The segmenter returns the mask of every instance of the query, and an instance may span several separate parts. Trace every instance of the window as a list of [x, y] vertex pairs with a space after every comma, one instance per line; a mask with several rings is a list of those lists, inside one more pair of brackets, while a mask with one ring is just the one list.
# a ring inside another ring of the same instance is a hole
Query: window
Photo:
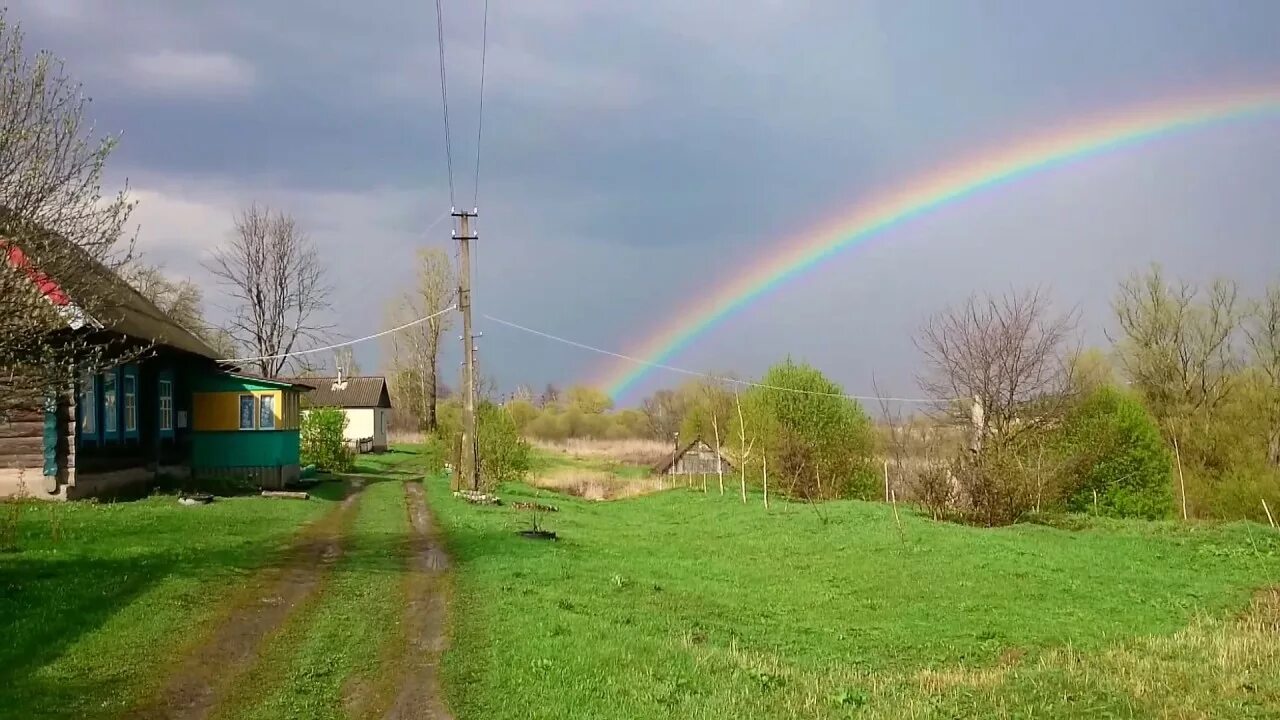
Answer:
[[94, 375], [87, 375], [82, 379], [81, 398], [79, 408], [82, 435], [96, 435], [97, 398], [96, 389], [96, 379]]
[[260, 398], [259, 429], [266, 430], [270, 430], [275, 429], [276, 425], [275, 420], [275, 397], [267, 395]]
[[103, 428], [105, 433], [110, 434], [116, 433], [118, 419], [116, 385], [116, 375], [114, 371], [106, 373], [102, 376], [103, 396]]
[[137, 431], [137, 401], [136, 384], [137, 380], [134, 375], [126, 373], [123, 378], [124, 404], [124, 427], [125, 431], [131, 433]]
[[251, 430], [255, 429], [255, 397], [252, 395], [239, 395], [239, 430]]
[[161, 431], [170, 432], [174, 429], [173, 420], [173, 411], [172, 382], [169, 380], [159, 380], [159, 427]]

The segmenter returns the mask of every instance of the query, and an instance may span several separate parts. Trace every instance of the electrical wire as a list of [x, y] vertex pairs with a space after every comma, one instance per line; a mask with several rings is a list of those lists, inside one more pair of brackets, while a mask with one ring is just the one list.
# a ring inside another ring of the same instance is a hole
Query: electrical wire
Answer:
[[235, 363], [255, 362], [257, 361], [288, 358], [336, 349], [349, 346], [388, 335], [431, 320], [457, 308], [456, 304], [429, 315], [378, 333], [353, 340], [322, 347], [287, 353], [257, 357], [220, 359], [216, 362]]
[[863, 401], [880, 401], [934, 405], [947, 401], [934, 399], [868, 396], [805, 390], [771, 385], [711, 374], [644, 360], [631, 356], [606, 350], [550, 334], [489, 315], [483, 315], [485, 319], [515, 329], [581, 349], [642, 365], [693, 377], [697, 377], [744, 386], [808, 395], [832, 397]]
[[443, 119], [448, 179], [451, 205], [455, 205], [454, 172], [453, 172], [451, 135], [447, 95], [446, 64], [446, 58], [443, 19], [441, 0], [435, 0], [437, 22], [438, 50]]
[[473, 198], [473, 208], [478, 207], [478, 192], [480, 180], [481, 145], [483, 133], [484, 98], [487, 52], [487, 33], [489, 10], [489, 0], [484, 1], [484, 15], [482, 35], [482, 47], [479, 92], [478, 122], [476, 146], [475, 183]]

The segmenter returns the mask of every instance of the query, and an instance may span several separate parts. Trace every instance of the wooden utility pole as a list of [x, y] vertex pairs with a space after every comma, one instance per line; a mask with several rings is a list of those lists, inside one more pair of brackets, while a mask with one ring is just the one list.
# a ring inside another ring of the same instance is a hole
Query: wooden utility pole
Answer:
[[459, 230], [455, 237], [459, 244], [459, 269], [458, 308], [462, 316], [462, 331], [464, 366], [464, 403], [460, 476], [460, 485], [478, 491], [480, 487], [477, 428], [476, 350], [472, 327], [470, 242], [476, 238], [471, 229], [471, 219], [478, 215], [474, 208], [470, 212], [454, 210], [451, 215], [459, 219]]

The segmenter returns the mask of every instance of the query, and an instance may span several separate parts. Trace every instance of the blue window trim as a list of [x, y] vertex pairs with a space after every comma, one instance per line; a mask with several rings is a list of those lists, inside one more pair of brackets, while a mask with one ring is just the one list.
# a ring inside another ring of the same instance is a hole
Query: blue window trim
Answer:
[[[174, 386], [172, 369], [159, 372], [157, 383], [156, 425], [161, 438], [170, 439], [175, 436], [176, 418], [177, 411], [174, 399]], [[170, 425], [167, 429], [163, 427], [163, 419], [161, 408], [163, 394], [162, 383], [168, 383], [169, 393]]]
[[[141, 392], [138, 369], [137, 365], [129, 364], [122, 369], [119, 385], [120, 428], [125, 439], [136, 440], [140, 438], [141, 412], [140, 400]], [[134, 427], [130, 430], [126, 424], [128, 413], [125, 388], [126, 380], [132, 380], [133, 392]]]
[[[121, 389], [120, 372], [118, 368], [104, 372], [99, 379], [99, 383], [102, 387], [101, 395], [102, 399], [101, 408], [99, 415], [103, 442], [118, 441], [121, 435]], [[107, 421], [107, 397], [105, 380], [109, 376], [112, 380], [115, 409], [112, 413], [113, 427], [108, 429]]]
[[[101, 425], [100, 394], [100, 382], [97, 375], [85, 375], [86, 379], [92, 380], [93, 385], [90, 392], [86, 393], [89, 388], [84, 387], [84, 379], [81, 380], [78, 396], [76, 417], [77, 421], [77, 430], [80, 442], [95, 445], [100, 442]], [[83, 427], [85, 417], [84, 408], [88, 406], [92, 406], [94, 422], [91, 432], [86, 434]]]

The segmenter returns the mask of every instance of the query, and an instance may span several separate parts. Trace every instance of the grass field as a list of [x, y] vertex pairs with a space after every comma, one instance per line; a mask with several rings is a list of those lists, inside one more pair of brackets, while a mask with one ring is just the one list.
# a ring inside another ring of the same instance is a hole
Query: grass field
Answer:
[[[439, 548], [422, 519], [420, 485], [429, 457], [418, 450], [359, 458], [356, 496], [331, 483], [311, 502], [234, 498], [185, 509], [168, 496], [124, 504], [20, 505], [19, 551], [0, 554], [0, 718], [437, 718], [435, 654], [447, 599], [450, 646], [443, 659], [444, 696], [456, 718], [629, 718], [1278, 717], [1280, 707], [1280, 534], [1257, 525], [1190, 525], [1072, 520], [1076, 530], [1027, 525], [992, 531], [935, 523], [903, 510], [900, 531], [890, 507], [858, 502], [773, 506], [681, 489], [612, 502], [593, 502], [516, 484], [500, 489], [505, 500], [548, 500], [560, 508], [540, 521], [561, 536], [555, 543], [518, 537], [532, 520], [527, 511], [470, 505], [453, 496], [442, 476], [425, 480], [426, 495], [452, 555], [452, 575], [430, 562]], [[540, 457], [540, 471], [570, 466], [605, 472], [600, 459]], [[609, 465], [618, 481], [641, 481]]]
[[[1280, 534], [1252, 524], [1180, 527], [1170, 523], [1097, 523], [1075, 532], [1036, 525], [987, 530], [936, 523], [904, 512], [900, 536], [890, 508], [863, 502], [829, 503], [819, 513], [806, 505], [742, 506], [735, 497], [680, 490], [606, 504], [556, 497], [560, 511], [541, 520], [562, 538], [553, 544], [519, 538], [528, 516], [499, 507], [474, 507], [451, 497], [444, 479], [427, 482], [433, 509], [445, 528], [457, 568], [453, 642], [444, 664], [451, 705], [460, 718], [989, 717], [1280, 717], [1280, 594], [1258, 592], [1280, 582]], [[529, 499], [546, 494], [508, 485], [503, 498]]]
[[200, 508], [181, 507], [170, 496], [117, 504], [68, 503], [64, 504], [29, 503], [4, 509], [19, 512], [19, 551], [0, 554], [0, 682], [0, 718], [111, 717], [122, 712], [151, 687], [160, 671], [189, 644], [199, 641], [225, 601], [246, 576], [279, 553], [288, 537], [303, 523], [320, 517], [342, 493], [335, 483], [318, 489], [315, 502], [270, 501], [259, 498], [231, 498]]

